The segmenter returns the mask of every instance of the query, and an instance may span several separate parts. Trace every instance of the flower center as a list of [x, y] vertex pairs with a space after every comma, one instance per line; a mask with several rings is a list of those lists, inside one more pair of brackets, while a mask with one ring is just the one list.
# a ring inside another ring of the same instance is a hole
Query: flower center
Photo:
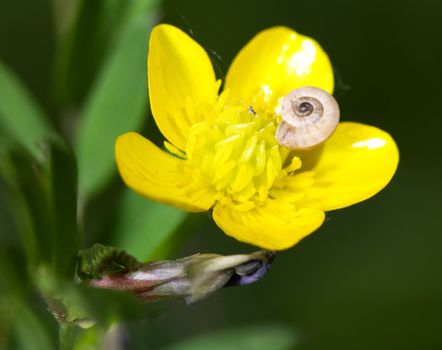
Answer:
[[188, 167], [185, 171], [190, 171], [195, 181], [202, 181], [216, 190], [219, 194], [218, 201], [248, 209], [265, 200], [269, 195], [269, 191], [274, 183], [289, 172], [296, 170], [300, 167], [300, 159], [292, 156], [286, 148], [279, 146], [275, 137], [278, 121], [275, 113], [240, 104], [229, 98], [229, 91], [224, 91], [214, 106], [207, 106], [203, 109], [204, 121], [193, 125], [189, 132], [186, 152]]

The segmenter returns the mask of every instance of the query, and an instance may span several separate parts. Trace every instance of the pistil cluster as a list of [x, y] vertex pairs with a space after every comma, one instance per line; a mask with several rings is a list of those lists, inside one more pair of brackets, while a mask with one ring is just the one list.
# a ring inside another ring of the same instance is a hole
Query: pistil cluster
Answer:
[[184, 171], [190, 172], [195, 182], [203, 182], [212, 187], [218, 194], [218, 201], [236, 206], [240, 210], [247, 210], [266, 200], [274, 183], [287, 174], [298, 169], [301, 165], [299, 158], [295, 157], [285, 148], [280, 146], [274, 137], [279, 120], [277, 115], [273, 112], [255, 109], [251, 106], [247, 106], [229, 97], [229, 91], [225, 90], [221, 95], [215, 105], [203, 107], [204, 120], [192, 126], [189, 132], [186, 150], [187, 165]]

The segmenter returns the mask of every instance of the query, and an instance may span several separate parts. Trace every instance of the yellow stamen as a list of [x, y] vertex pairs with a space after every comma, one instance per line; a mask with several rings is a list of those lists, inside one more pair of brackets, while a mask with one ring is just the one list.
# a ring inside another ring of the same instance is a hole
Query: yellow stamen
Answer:
[[[277, 180], [300, 167], [300, 159], [289, 154], [286, 150], [279, 146], [274, 136], [279, 120], [273, 112], [252, 109], [252, 114], [250, 106], [245, 106], [229, 98], [229, 91], [224, 91], [214, 105], [207, 105], [202, 108], [205, 120], [193, 125], [189, 131], [186, 152], [189, 167], [201, 170], [194, 175], [219, 192], [219, 201], [242, 209], [253, 208], [256, 204], [264, 201], [269, 196], [269, 191]], [[287, 165], [283, 169], [283, 164]]]

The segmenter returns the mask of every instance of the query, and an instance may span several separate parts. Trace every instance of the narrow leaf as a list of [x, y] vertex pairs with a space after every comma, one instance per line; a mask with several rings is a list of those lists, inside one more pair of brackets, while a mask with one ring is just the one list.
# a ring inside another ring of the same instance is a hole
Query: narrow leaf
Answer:
[[16, 322], [14, 326], [14, 334], [18, 345], [17, 349], [22, 350], [50, 350], [55, 348], [49, 333], [44, 327], [41, 321], [36, 314], [30, 308], [22, 307], [20, 311], [20, 317], [16, 317]]
[[43, 112], [37, 103], [24, 86], [11, 70], [0, 62], [0, 128], [3, 136], [17, 142], [33, 154], [39, 155], [38, 143], [51, 134], [51, 129]]
[[68, 278], [72, 278], [74, 271], [74, 261], [78, 250], [79, 242], [79, 235], [77, 223], [77, 169], [74, 157], [71, 150], [58, 140], [54, 140], [49, 146], [49, 152], [48, 161], [46, 164], [47, 185], [46, 192], [48, 204], [48, 212], [50, 216], [51, 226], [53, 227], [51, 240], [52, 246], [52, 259], [51, 263], [56, 274], [64, 276]]
[[115, 139], [121, 134], [127, 131], [140, 129], [147, 105], [146, 57], [148, 32], [153, 22], [153, 17], [139, 16], [128, 25], [127, 29], [107, 61], [99, 77], [83, 111], [76, 144], [79, 166], [79, 181], [80, 192], [84, 197], [88, 198], [101, 189], [115, 173], [114, 148]]
[[84, 102], [85, 97], [87, 96], [101, 66], [109, 53], [113, 51], [115, 44], [119, 42], [121, 34], [123, 34], [129, 24], [133, 22], [137, 17], [144, 16], [152, 12], [159, 1], [155, 0], [66, 0], [52, 0], [54, 4], [54, 10], [57, 14], [56, 18], [59, 35], [59, 45], [55, 60], [55, 94], [61, 105], [77, 105]]
[[17, 228], [20, 234], [22, 244], [26, 252], [30, 270], [35, 269], [39, 264], [44, 263], [50, 266], [57, 275], [62, 275], [72, 278], [74, 258], [77, 252], [78, 244], [77, 215], [76, 216], [77, 198], [76, 168], [72, 153], [61, 141], [56, 139], [42, 144], [40, 157], [37, 159], [22, 149], [12, 146], [2, 149], [2, 161], [0, 165], [0, 175], [4, 179], [11, 208]]
[[151, 201], [140, 196], [132, 191], [127, 189], [122, 197], [112, 236], [114, 237], [113, 245], [125, 250], [136, 257], [141, 261], [166, 258], [171, 251], [191, 232], [200, 216], [195, 214], [190, 216], [182, 211], [156, 202]]
[[[47, 227], [44, 221], [44, 207], [39, 200], [41, 193], [38, 188], [34, 168], [35, 163], [29, 155], [25, 152], [12, 149], [4, 146], [0, 148], [1, 163], [0, 161], [0, 175], [4, 181], [6, 198], [14, 222], [20, 237], [23, 248], [26, 255], [26, 261], [30, 266], [34, 266], [42, 259], [40, 254], [43, 249], [41, 245], [41, 239], [46, 240], [40, 236], [37, 227]], [[34, 212], [31, 207], [36, 204]], [[34, 202], [37, 198], [37, 203]], [[37, 222], [41, 223], [39, 226]]]

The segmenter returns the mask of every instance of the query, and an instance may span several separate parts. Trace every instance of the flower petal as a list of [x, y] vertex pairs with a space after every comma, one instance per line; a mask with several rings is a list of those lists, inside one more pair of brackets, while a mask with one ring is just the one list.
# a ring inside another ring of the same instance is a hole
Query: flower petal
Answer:
[[204, 104], [213, 102], [217, 95], [218, 87], [211, 62], [207, 54], [201, 46], [181, 30], [171, 25], [162, 24], [155, 27], [152, 31], [149, 45], [148, 64], [149, 93], [152, 112], [159, 129], [170, 142], [182, 150], [185, 150], [188, 128], [195, 123], [203, 119], [198, 107]]
[[185, 160], [181, 160], [166, 153], [161, 150], [148, 140], [134, 132], [128, 132], [117, 138], [116, 145], [116, 160], [119, 171], [125, 183], [136, 192], [151, 199], [158, 201], [189, 211], [195, 212], [206, 211], [212, 206], [215, 201], [216, 193], [205, 187], [200, 187], [192, 182], [191, 177], [184, 172]]
[[[316, 208], [326, 211], [342, 208], [370, 198], [386, 186], [395, 173], [399, 159], [398, 149], [392, 137], [387, 133], [375, 127], [351, 122], [345, 122], [339, 124], [337, 129], [331, 138], [327, 140], [316, 164], [312, 166], [313, 182], [310, 188], [306, 189], [306, 197], [296, 204], [303, 207]], [[305, 175], [301, 173], [292, 177], [291, 181], [295, 182]]]
[[254, 106], [270, 105], [274, 107], [279, 98], [296, 88], [303, 86], [312, 86], [321, 88], [332, 94], [334, 84], [332, 67], [327, 56], [317, 42], [312, 39], [297, 33], [287, 27], [275, 27], [260, 32], [241, 50], [234, 60], [226, 78], [226, 88], [231, 90], [232, 96], [240, 97], [245, 103]]
[[316, 209], [305, 209], [295, 210], [294, 206], [282, 201], [274, 200], [267, 200], [264, 205], [245, 211], [240, 211], [230, 206], [220, 204], [215, 206], [213, 213], [213, 217], [218, 226], [228, 235], [240, 241], [271, 250], [281, 250], [289, 248], [293, 246], [303, 238], [317, 229], [322, 223], [324, 219], [324, 215], [323, 211]]

